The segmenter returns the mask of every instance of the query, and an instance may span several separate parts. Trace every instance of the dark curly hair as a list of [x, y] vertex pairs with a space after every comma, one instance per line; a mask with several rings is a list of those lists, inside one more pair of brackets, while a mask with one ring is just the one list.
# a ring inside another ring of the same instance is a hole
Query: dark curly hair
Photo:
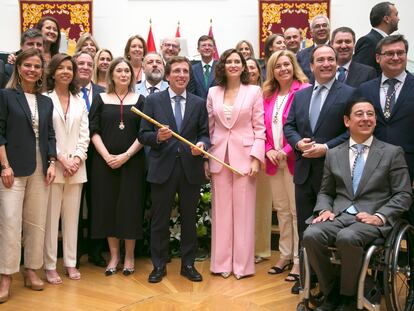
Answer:
[[241, 74], [240, 79], [242, 84], [247, 85], [249, 84], [249, 72], [247, 66], [246, 61], [243, 56], [242, 53], [233, 48], [227, 50], [222, 53], [215, 67], [215, 80], [216, 84], [220, 86], [225, 87], [227, 86], [227, 79], [225, 71], [225, 66], [227, 58], [232, 54], [236, 54], [240, 57], [242, 64], [244, 68]]
[[61, 53], [57, 53], [59, 54], [54, 55], [51, 60], [46, 70], [46, 88], [48, 92], [52, 91], [55, 87], [56, 83], [54, 77], [55, 73], [62, 62], [68, 60], [72, 63], [73, 72], [73, 76], [72, 80], [69, 85], [69, 92], [75, 96], [79, 91], [79, 85], [77, 79], [77, 66], [75, 62], [70, 55], [65, 54]]

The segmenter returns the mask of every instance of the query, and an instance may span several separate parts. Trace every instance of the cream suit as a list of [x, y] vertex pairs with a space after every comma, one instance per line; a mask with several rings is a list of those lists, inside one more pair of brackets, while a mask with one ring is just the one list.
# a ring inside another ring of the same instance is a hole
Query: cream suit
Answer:
[[[237, 176], [217, 162], [209, 161], [212, 183], [212, 215], [213, 219], [212, 230], [211, 272], [215, 273], [230, 272], [242, 276], [254, 274], [255, 270], [254, 265], [255, 202], [256, 196], [256, 178], [247, 176]], [[265, 139], [264, 116], [261, 90], [258, 86], [248, 85], [241, 85], [236, 99], [233, 105], [231, 120], [226, 119], [223, 107], [224, 94], [225, 88], [218, 86], [210, 88], [207, 101], [207, 107], [209, 118], [209, 127], [211, 143], [210, 153], [246, 174], [250, 171], [252, 157], [264, 162]]]
[[64, 113], [56, 92], [52, 91], [53, 92], [46, 94], [52, 99], [54, 107], [53, 118], [53, 123], [56, 134], [58, 159], [63, 156], [68, 159], [78, 157], [82, 160], [77, 172], [72, 176], [64, 177], [64, 166], [58, 161], [56, 164], [56, 178], [51, 186], [49, 198], [45, 239], [44, 262], [44, 268], [48, 270], [52, 270], [56, 269], [58, 229], [60, 217], [62, 221], [64, 267], [76, 267], [77, 233], [80, 201], [81, 197], [82, 185], [87, 180], [85, 163], [89, 141], [89, 130], [88, 113], [83, 101], [78, 95], [70, 95], [70, 103], [65, 122]]

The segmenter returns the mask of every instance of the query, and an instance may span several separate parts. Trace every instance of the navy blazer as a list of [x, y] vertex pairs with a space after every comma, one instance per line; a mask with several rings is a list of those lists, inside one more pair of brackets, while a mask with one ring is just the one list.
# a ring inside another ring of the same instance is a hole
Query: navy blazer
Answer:
[[192, 72], [189, 84], [188, 83], [187, 91], [196, 95], [206, 100], [209, 88], [216, 85], [214, 79], [215, 73], [215, 69], [216, 61], [214, 61], [212, 65], [208, 82], [206, 87], [204, 80], [204, 70], [201, 62], [192, 65]]
[[[13, 170], [16, 177], [29, 176], [35, 171], [36, 165], [36, 140], [32, 125], [31, 112], [24, 93], [21, 89], [4, 89], [0, 91], [0, 145], [5, 145], [8, 160]], [[40, 152], [42, 157], [43, 171], [46, 176], [48, 165], [48, 159], [52, 157], [56, 158], [56, 143], [52, 117], [53, 115], [53, 104], [50, 98], [40, 94], [36, 94], [39, 118], [39, 144]]]
[[303, 158], [301, 154], [295, 147], [302, 138], [310, 138], [317, 143], [326, 144], [331, 149], [346, 140], [349, 136], [343, 121], [345, 107], [348, 101], [352, 96], [355, 89], [335, 80], [326, 98], [317, 121], [314, 132], [311, 129], [309, 117], [309, 109], [313, 91], [313, 87], [309, 87], [300, 91], [296, 92], [290, 109], [289, 114], [283, 129], [285, 137], [296, 153], [296, 158], [294, 174], [294, 182], [297, 184], [303, 184], [310, 175], [312, 166], [317, 166], [316, 171], [322, 174], [323, 170], [324, 158]]
[[6, 75], [5, 69], [5, 65], [3, 61], [1, 59], [0, 61], [0, 89], [4, 88], [8, 80], [7, 76]]
[[349, 65], [349, 70], [345, 83], [346, 84], [352, 87], [357, 88], [364, 82], [369, 81], [376, 78], [377, 76], [375, 69], [369, 66], [362, 64], [359, 63], [352, 60], [350, 66]]
[[301, 50], [297, 53], [297, 60], [303, 71], [310, 81], [314, 81], [314, 77], [310, 67], [310, 62], [311, 54], [313, 50], [315, 47], [315, 45], [313, 45]]
[[361, 64], [364, 64], [374, 68], [376, 71], [378, 77], [382, 71], [379, 65], [376, 61], [376, 55], [375, 51], [378, 43], [383, 37], [380, 33], [373, 29], [366, 35], [358, 39], [358, 40], [355, 46], [355, 50], [353, 60]]
[[[203, 156], [193, 156], [189, 146], [173, 137], [165, 142], [157, 143], [157, 135], [158, 127], [143, 119], [138, 136], [140, 142], [151, 147], [148, 157], [149, 166], [147, 178], [148, 182], [160, 184], [166, 182], [172, 173], [176, 159], [178, 150], [180, 150], [180, 159], [187, 181], [191, 184], [201, 184], [205, 182]], [[198, 142], [204, 142], [206, 150], [210, 147], [210, 142], [208, 126], [208, 118], [205, 100], [188, 92], [187, 93], [185, 111], [182, 123], [182, 127], [179, 134], [194, 144]], [[148, 95], [145, 100], [144, 113], [162, 124], [167, 125], [175, 132], [178, 133], [173, 112], [168, 90]]]
[[414, 76], [408, 72], [407, 75], [395, 105], [388, 120], [385, 119], [380, 102], [380, 89], [381, 77], [362, 84], [357, 91], [357, 94], [366, 98], [374, 104], [377, 116], [377, 123], [374, 134], [378, 139], [394, 145], [401, 146], [404, 150], [406, 159], [409, 169], [411, 180], [414, 179], [414, 99]]

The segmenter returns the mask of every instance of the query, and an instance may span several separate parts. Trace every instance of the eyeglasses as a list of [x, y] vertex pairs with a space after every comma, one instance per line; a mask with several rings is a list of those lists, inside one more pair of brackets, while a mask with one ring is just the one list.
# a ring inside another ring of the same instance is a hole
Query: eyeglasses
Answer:
[[323, 29], [328, 28], [328, 24], [326, 23], [322, 23], [324, 24], [317, 24], [313, 26], [313, 29]]
[[406, 51], [402, 50], [397, 50], [399, 51], [387, 51], [383, 53], [379, 54], [386, 57], [387, 58], [393, 58], [395, 54], [396, 55], [400, 58], [404, 56], [405, 54], [406, 56]]
[[162, 45], [168, 48], [178, 49], [179, 47], [178, 45], [169, 43], [165, 43]]

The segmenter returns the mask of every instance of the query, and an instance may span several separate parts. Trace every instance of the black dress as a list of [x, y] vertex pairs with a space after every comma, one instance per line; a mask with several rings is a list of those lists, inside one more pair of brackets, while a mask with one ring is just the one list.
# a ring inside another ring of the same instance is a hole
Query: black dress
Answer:
[[[91, 194], [92, 213], [91, 218], [91, 232], [92, 238], [98, 238], [115, 237], [121, 239], [142, 239], [142, 223], [143, 219], [145, 159], [144, 151], [142, 147], [139, 152], [133, 156], [123, 165], [117, 169], [110, 168], [98, 152], [94, 152], [92, 162], [91, 181], [92, 185]], [[100, 136], [109, 153], [115, 155], [126, 152], [137, 137], [140, 125], [140, 117], [130, 111], [131, 105], [123, 105], [123, 115], [124, 129], [120, 130], [120, 105], [104, 103], [100, 95], [94, 98], [90, 115], [90, 133], [91, 137], [97, 132]], [[139, 99], [134, 106], [140, 110], [143, 110], [144, 97], [140, 95]]]

